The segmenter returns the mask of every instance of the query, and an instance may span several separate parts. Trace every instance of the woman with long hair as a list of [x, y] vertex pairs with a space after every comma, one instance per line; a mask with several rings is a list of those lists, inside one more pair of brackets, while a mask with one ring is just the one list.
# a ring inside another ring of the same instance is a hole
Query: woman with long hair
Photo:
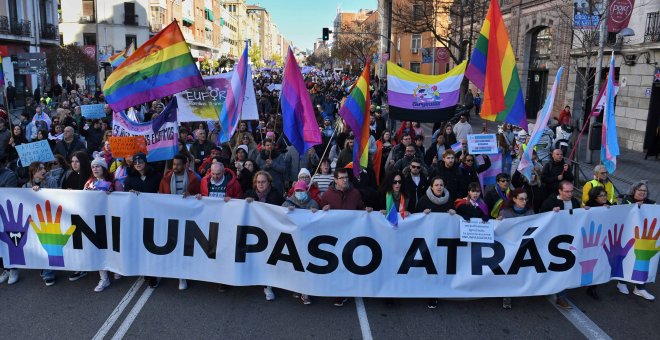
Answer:
[[407, 197], [407, 190], [405, 181], [402, 173], [398, 171], [394, 171], [385, 178], [380, 187], [378, 194], [378, 199], [376, 205], [377, 209], [386, 216], [390, 214], [390, 210], [394, 209], [404, 217], [410, 216], [410, 211], [409, 207], [410, 203], [409, 197]]
[[86, 152], [82, 151], [76, 151], [71, 158], [71, 168], [65, 173], [62, 185], [62, 189], [83, 190], [85, 184], [89, 178], [91, 173], [91, 163]]
[[490, 219], [488, 207], [481, 197], [481, 185], [477, 182], [473, 182], [468, 185], [468, 193], [467, 197], [456, 200], [454, 204], [456, 212], [465, 220], [469, 221], [472, 218], [478, 218], [486, 221]]
[[451, 123], [447, 122], [443, 129], [444, 143], [446, 149], [450, 149], [452, 145], [456, 144], [457, 143], [457, 139], [452, 127]]
[[[110, 194], [113, 190], [112, 177], [104, 160], [99, 157], [91, 162], [91, 176], [85, 184], [83, 190], [102, 191]], [[100, 277], [100, 281], [94, 289], [95, 292], [101, 292], [110, 285], [110, 281], [107, 270], [100, 270], [99, 273]], [[115, 280], [121, 277], [115, 273]]]
[[[14, 125], [11, 130], [11, 136], [8, 143], [9, 145], [7, 152], [8, 157], [7, 158], [9, 162], [14, 161], [19, 158], [18, 153], [15, 147], [28, 142], [25, 136], [25, 132], [20, 125]], [[26, 166], [28, 165], [23, 165]]]

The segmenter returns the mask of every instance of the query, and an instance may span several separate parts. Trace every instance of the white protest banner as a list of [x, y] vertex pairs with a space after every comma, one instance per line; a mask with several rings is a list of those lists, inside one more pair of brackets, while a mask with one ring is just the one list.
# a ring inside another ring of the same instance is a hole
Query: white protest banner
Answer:
[[461, 220], [459, 228], [460, 228], [460, 240], [463, 242], [473, 242], [494, 243], [494, 229], [492, 220], [486, 221], [472, 219], [469, 221]]
[[[494, 244], [461, 242], [459, 238], [459, 216], [439, 213], [409, 215], [395, 230], [382, 214], [337, 210], [312, 212], [298, 209], [291, 213], [285, 208], [257, 202], [204, 198], [200, 200], [173, 195], [119, 192], [111, 193], [46, 189], [35, 192], [29, 189], [2, 188], [0, 207], [3, 211], [0, 253], [6, 266], [17, 268], [50, 269], [70, 271], [94, 271], [103, 269], [129, 276], [141, 275], [189, 279], [237, 285], [272, 286], [315, 296], [410, 297], [488, 297], [545, 295], [580, 286], [604, 283], [614, 279], [637, 283], [654, 281], [658, 265], [658, 205], [625, 205], [555, 212], [503, 220], [496, 225]], [[36, 228], [25, 222], [32, 217]]]
[[25, 166], [29, 166], [33, 162], [37, 161], [44, 162], [48, 162], [54, 160], [54, 156], [47, 140], [42, 140], [36, 142], [20, 144], [15, 147], [22, 165]]
[[282, 89], [282, 84], [271, 84], [267, 86], [267, 89], [272, 92], [273, 91], [281, 91]]
[[[178, 118], [179, 122], [218, 120], [218, 118], [224, 104], [233, 72], [204, 77], [205, 88], [191, 88], [176, 95], [179, 105], [179, 114]], [[254, 86], [250, 70], [248, 67], [248, 76], [246, 90], [246, 94], [242, 109], [241, 120], [259, 120], [258, 112], [254, 90]]]
[[178, 152], [178, 134], [177, 111], [177, 100], [175, 96], [160, 114], [157, 118], [149, 122], [139, 123], [133, 121], [127, 117], [124, 113], [118, 112], [113, 112], [112, 133], [113, 137], [138, 136], [144, 136], [148, 151], [147, 156], [147, 161], [152, 162], [172, 159]]
[[471, 154], [487, 154], [487, 155], [499, 153], [498, 148], [496, 136], [495, 134], [469, 134], [467, 139], [468, 145], [468, 152]]
[[104, 118], [106, 117], [106, 113], [104, 112], [104, 108], [105, 104], [90, 104], [88, 105], [81, 105], [81, 115], [87, 119], [97, 119]]

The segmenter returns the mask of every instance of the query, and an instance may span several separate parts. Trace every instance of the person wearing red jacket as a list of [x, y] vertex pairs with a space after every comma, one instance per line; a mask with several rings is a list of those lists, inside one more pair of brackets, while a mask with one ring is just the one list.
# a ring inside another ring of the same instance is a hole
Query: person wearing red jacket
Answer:
[[232, 198], [242, 198], [243, 194], [242, 190], [235, 173], [231, 170], [225, 167], [223, 163], [219, 162], [215, 162], [211, 164], [210, 170], [210, 174], [204, 177], [201, 182], [200, 189], [200, 193], [196, 196], [198, 200], [203, 196], [222, 198], [227, 202]]
[[566, 124], [570, 126], [572, 122], [571, 123], [572, 114], [571, 116], [570, 106], [566, 105], [564, 109], [560, 112], [558, 120], [559, 124], [564, 124], [566, 119], [569, 121]]
[[[175, 155], [172, 161], [173, 169], [167, 172], [160, 181], [159, 190], [158, 192], [162, 194], [170, 194], [181, 195], [185, 198], [192, 195], [197, 195], [199, 192], [200, 184], [196, 174], [192, 170], [188, 169], [188, 160], [186, 156], [180, 153]], [[179, 290], [184, 290], [188, 288], [187, 279], [179, 279]]]
[[209, 156], [203, 159], [202, 163], [201, 164], [197, 169], [198, 173], [202, 176], [200, 177], [205, 177], [208, 173], [210, 166], [213, 162], [214, 159], [221, 156], [222, 149], [220, 147], [214, 146], [211, 149]]

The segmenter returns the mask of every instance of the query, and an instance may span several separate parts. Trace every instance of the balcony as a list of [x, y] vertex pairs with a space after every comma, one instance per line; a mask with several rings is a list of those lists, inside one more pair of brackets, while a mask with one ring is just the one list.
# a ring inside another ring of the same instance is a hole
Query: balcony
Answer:
[[127, 25], [134, 26], [138, 26], [138, 15], [132, 14], [134, 15], [126, 14], [124, 17], [124, 24]]
[[655, 11], [657, 12], [648, 13], [647, 16], [646, 26], [645, 29], [644, 42], [660, 42], [660, 11]]
[[94, 23], [96, 22], [96, 18], [92, 15], [84, 15], [80, 17], [79, 22], [80, 23], [82, 24], [87, 23]]
[[58, 26], [51, 24], [46, 24], [42, 27], [41, 32], [41, 39], [57, 40], [59, 39], [58, 30]]
[[150, 26], [150, 31], [153, 32], [160, 32], [164, 27], [165, 29], [165, 25], [161, 23], [151, 23]]
[[20, 36], [25, 36], [30, 37], [31, 35], [31, 22], [28, 20], [10, 20], [10, 30], [12, 34]]

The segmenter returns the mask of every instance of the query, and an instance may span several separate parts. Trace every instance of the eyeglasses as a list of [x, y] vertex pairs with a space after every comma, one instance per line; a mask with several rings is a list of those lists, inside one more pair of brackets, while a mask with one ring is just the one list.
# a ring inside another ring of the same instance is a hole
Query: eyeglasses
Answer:
[[516, 199], [523, 201], [527, 201], [529, 199], [526, 197], [517, 197]]
[[136, 159], [132, 162], [137, 165], [139, 164], [143, 164], [146, 162], [142, 159]]
[[503, 179], [503, 178], [496, 181], [501, 182], [509, 182], [509, 180], [507, 179]]
[[414, 165], [410, 165], [411, 169], [418, 169], [422, 167], [420, 166]]
[[393, 184], [400, 184], [403, 182], [400, 180], [395, 180], [394, 179]]

